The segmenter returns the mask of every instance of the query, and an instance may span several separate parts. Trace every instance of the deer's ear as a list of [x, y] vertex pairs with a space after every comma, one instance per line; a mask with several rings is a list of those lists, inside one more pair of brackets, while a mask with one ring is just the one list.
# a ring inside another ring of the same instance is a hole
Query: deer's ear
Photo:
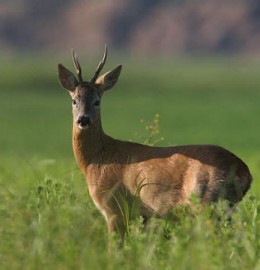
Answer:
[[114, 69], [113, 70], [106, 73], [98, 78], [95, 83], [99, 86], [101, 90], [105, 91], [111, 89], [116, 83], [120, 75], [120, 73], [122, 69], [122, 65], [120, 65]]
[[78, 82], [76, 78], [75, 77], [72, 72], [67, 69], [61, 64], [59, 64], [58, 67], [58, 76], [60, 84], [66, 89], [71, 92], [75, 91], [76, 87], [78, 86]]

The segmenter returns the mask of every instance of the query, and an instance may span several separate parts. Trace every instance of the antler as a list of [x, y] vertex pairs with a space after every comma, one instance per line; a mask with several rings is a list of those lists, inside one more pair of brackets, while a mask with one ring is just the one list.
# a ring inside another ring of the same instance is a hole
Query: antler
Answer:
[[91, 83], [95, 83], [95, 81], [96, 81], [98, 77], [106, 62], [107, 56], [107, 46], [105, 43], [105, 49], [104, 54], [102, 59], [99, 63], [93, 78], [92, 77]]
[[82, 72], [81, 67], [77, 58], [77, 55], [75, 53], [73, 47], [71, 51], [72, 53], [72, 58], [74, 66], [76, 70], [77, 75], [79, 80], [79, 82], [83, 82], [82, 76]]

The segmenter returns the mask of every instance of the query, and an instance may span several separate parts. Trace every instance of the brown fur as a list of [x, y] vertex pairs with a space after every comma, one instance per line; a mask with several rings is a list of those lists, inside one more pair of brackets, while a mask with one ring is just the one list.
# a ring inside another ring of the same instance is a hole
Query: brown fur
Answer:
[[95, 204], [101, 211], [107, 220], [109, 231], [119, 230], [123, 236], [125, 228], [122, 222], [122, 215], [114, 197], [120, 198], [120, 193], [127, 191], [127, 195], [130, 200], [137, 196], [141, 205], [140, 214], [147, 218], [153, 215], [164, 216], [179, 203], [188, 204], [191, 194], [197, 194], [201, 199], [202, 203], [214, 202], [221, 198], [227, 200], [233, 204], [241, 200], [249, 188], [252, 180], [251, 175], [245, 163], [228, 151], [218, 146], [212, 145], [199, 145], [168, 147], [164, 148], [158, 147], [152, 147], [134, 143], [115, 140], [103, 133], [100, 123], [96, 123], [90, 129], [79, 131], [74, 125], [73, 134], [73, 149], [77, 161], [86, 178], [90, 194]]
[[202, 204], [224, 199], [234, 204], [240, 201], [249, 189], [252, 179], [249, 169], [243, 161], [227, 150], [215, 145], [198, 145], [167, 147], [152, 147], [135, 143], [116, 140], [106, 135], [102, 129], [100, 115], [100, 111], [93, 107], [91, 102], [96, 98], [100, 98], [104, 92], [115, 84], [121, 71], [121, 66], [98, 78], [94, 86], [87, 82], [78, 82], [72, 73], [59, 64], [59, 78], [61, 83], [70, 93], [73, 99], [77, 99], [83, 104], [84, 114], [89, 116], [91, 120], [91, 125], [85, 129], [78, 128], [77, 120], [79, 116], [79, 105], [73, 109], [74, 120], [73, 125], [73, 150], [77, 162], [86, 179], [90, 195], [97, 207], [106, 218], [109, 232], [117, 231], [124, 237], [126, 228], [122, 211], [124, 200], [131, 204], [138, 204], [139, 214], [147, 219], [153, 215], [163, 217], [179, 204], [189, 205], [191, 195], [196, 194], [200, 199]]

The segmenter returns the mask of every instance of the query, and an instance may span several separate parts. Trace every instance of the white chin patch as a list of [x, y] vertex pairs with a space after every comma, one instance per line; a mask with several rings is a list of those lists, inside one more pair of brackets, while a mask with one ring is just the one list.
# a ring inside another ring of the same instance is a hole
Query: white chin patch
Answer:
[[81, 130], [85, 130], [89, 128], [88, 124], [87, 126], [84, 126], [78, 125], [78, 128]]

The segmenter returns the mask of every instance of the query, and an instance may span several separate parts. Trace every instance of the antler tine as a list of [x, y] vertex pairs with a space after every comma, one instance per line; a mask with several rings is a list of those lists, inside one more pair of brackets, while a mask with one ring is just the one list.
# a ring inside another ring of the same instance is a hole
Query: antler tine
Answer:
[[76, 70], [77, 75], [79, 80], [79, 82], [82, 82], [83, 81], [82, 76], [82, 72], [81, 67], [77, 58], [77, 55], [75, 53], [73, 47], [71, 50], [72, 54], [72, 58], [74, 66]]
[[104, 66], [106, 62], [107, 56], [107, 46], [105, 43], [105, 49], [104, 54], [102, 59], [99, 63], [93, 78], [92, 77], [91, 83], [95, 83], [95, 82]]

